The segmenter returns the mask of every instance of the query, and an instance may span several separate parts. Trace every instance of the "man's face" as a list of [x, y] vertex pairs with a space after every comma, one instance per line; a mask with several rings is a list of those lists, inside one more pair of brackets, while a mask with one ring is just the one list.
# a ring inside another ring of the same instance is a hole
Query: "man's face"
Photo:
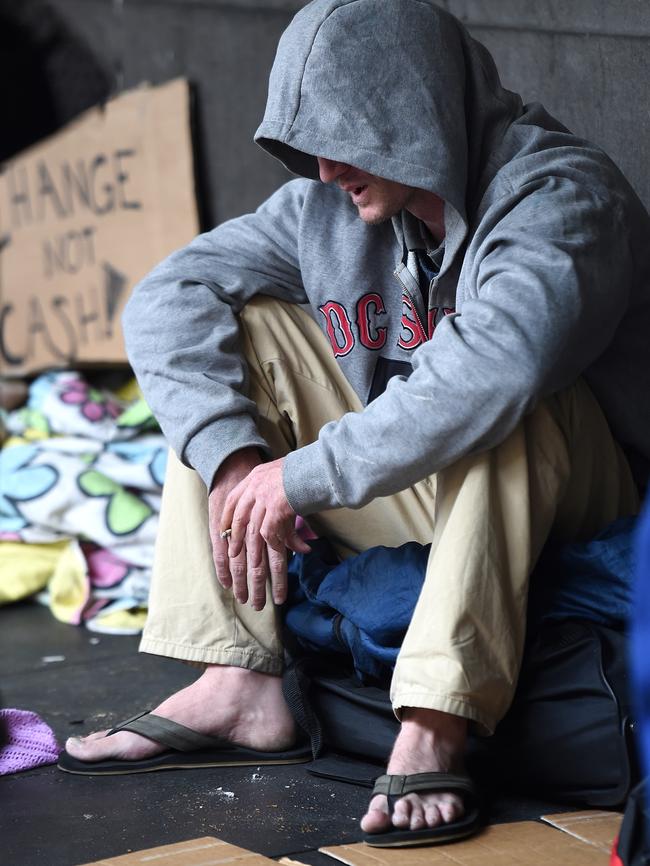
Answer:
[[348, 193], [352, 202], [356, 207], [362, 220], [370, 225], [376, 225], [386, 221], [408, 207], [417, 191], [411, 187], [376, 176], [346, 164], [318, 157], [320, 180], [327, 183], [335, 182], [344, 192]]

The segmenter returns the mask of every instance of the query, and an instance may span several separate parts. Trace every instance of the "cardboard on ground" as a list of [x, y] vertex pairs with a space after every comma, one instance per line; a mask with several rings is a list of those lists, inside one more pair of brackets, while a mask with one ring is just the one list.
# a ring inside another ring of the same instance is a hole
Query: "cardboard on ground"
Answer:
[[[543, 822], [529, 821], [489, 826], [479, 835], [467, 840], [440, 846], [386, 849], [369, 847], [363, 843], [321, 848], [321, 852], [349, 866], [561, 866], [608, 866], [613, 842], [619, 832], [622, 816], [616, 812], [586, 811], [541, 817]], [[206, 866], [271, 866], [275, 861], [212, 837], [205, 837], [92, 862], [84, 866]], [[302, 865], [297, 861], [283, 857], [279, 863]]]
[[[553, 825], [530, 821], [488, 826], [479, 836], [451, 844], [431, 847], [383, 849], [369, 847], [363, 843], [322, 848], [321, 852], [349, 866], [609, 866], [611, 847], [620, 826], [621, 816], [614, 813], [582, 812], [580, 821], [575, 820], [572, 814], [550, 816], [544, 820], [553, 819]], [[581, 829], [579, 837], [574, 831], [577, 826]], [[594, 816], [590, 829], [590, 815]]]
[[94, 862], [85, 866], [219, 866], [227, 864], [231, 866], [276, 866], [275, 861], [212, 837], [205, 837], [180, 843], [172, 844]]
[[618, 813], [589, 810], [585, 811], [542, 816], [542, 820], [609, 855], [614, 839], [618, 836], [622, 820], [622, 815]]
[[158, 87], [142, 86], [84, 114], [64, 129], [4, 164], [0, 173], [0, 376], [19, 376], [46, 368], [101, 362], [113, 363], [126, 361], [119, 319], [131, 287], [171, 251], [189, 242], [198, 230], [189, 116], [189, 89], [186, 81], [178, 79]]

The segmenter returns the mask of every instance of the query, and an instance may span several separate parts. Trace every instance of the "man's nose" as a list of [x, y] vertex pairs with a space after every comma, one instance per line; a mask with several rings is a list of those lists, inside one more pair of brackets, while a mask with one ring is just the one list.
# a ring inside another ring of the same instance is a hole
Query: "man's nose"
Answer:
[[347, 164], [331, 160], [321, 157], [317, 157], [320, 180], [324, 183], [329, 183], [335, 180], [347, 171], [350, 166]]

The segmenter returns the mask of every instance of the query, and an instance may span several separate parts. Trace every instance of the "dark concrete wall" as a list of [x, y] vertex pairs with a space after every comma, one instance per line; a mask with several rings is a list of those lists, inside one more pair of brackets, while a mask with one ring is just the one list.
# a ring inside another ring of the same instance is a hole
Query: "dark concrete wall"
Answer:
[[145, 81], [159, 83], [177, 76], [186, 76], [195, 86], [199, 178], [201, 183], [203, 222], [209, 225], [254, 208], [289, 176], [283, 168], [254, 145], [252, 137], [261, 119], [265, 103], [268, 77], [279, 37], [291, 18], [290, 4], [273, 0], [232, 0], [225, 2], [218, 0], [49, 0], [77, 35], [85, 39], [102, 65], [111, 74], [115, 92]]
[[[299, 0], [47, 0], [77, 38], [85, 43], [117, 91], [147, 80], [156, 83], [184, 74], [196, 85], [200, 174], [206, 226], [253, 208], [286, 178], [286, 173], [251, 142], [263, 112], [268, 74], [279, 37], [294, 11], [305, 4]], [[573, 130], [600, 143], [621, 166], [646, 203], [650, 205], [650, 94], [649, 90], [650, 2], [643, 0], [442, 0], [442, 5], [463, 19], [473, 34], [491, 49], [506, 86], [521, 93], [525, 101], [539, 100]]]
[[650, 2], [646, 0], [447, 0], [442, 4], [465, 22], [475, 37], [485, 44], [493, 54], [505, 86], [522, 94], [524, 101], [539, 101], [574, 132], [592, 140], [604, 148], [623, 170], [639, 193], [646, 206], [650, 208]]

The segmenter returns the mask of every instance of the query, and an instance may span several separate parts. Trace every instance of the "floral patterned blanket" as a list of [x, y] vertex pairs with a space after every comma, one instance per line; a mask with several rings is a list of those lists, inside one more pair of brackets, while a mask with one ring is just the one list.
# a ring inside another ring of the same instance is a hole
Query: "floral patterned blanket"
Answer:
[[0, 454], [0, 603], [7, 603], [45, 589], [41, 599], [47, 602], [57, 618], [101, 631], [132, 633], [140, 629], [144, 621], [167, 447], [148, 408], [132, 384], [116, 393], [91, 387], [79, 372], [44, 373], [31, 384], [27, 406], [3, 416], [4, 442]]

